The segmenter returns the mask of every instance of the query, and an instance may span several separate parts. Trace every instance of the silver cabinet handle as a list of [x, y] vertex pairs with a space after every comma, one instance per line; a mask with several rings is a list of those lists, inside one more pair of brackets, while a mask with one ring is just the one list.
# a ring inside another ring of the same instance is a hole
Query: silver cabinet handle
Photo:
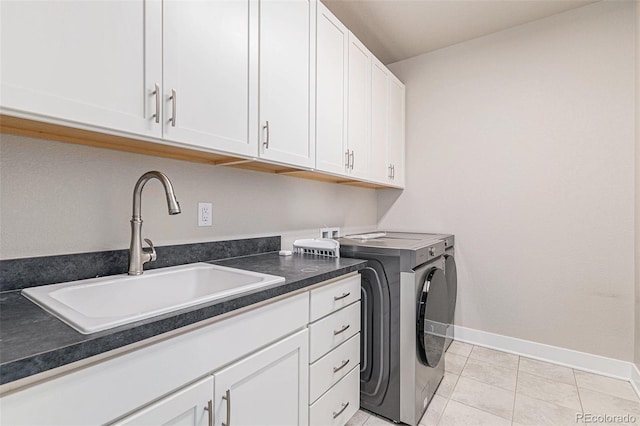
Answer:
[[345, 325], [339, 330], [334, 330], [333, 332], [334, 336], [342, 333], [346, 331], [350, 326], [351, 325]]
[[342, 408], [336, 413], [337, 412], [333, 412], [333, 419], [335, 419], [343, 413], [349, 405], [349, 402], [345, 403], [342, 404]]
[[214, 426], [213, 419], [213, 400], [209, 400], [206, 407], [203, 409], [208, 412], [208, 426]]
[[334, 296], [334, 301], [342, 300], [343, 299], [347, 297], [352, 293], [348, 292], [346, 293], [344, 293], [340, 296]]
[[155, 85], [155, 89], [152, 95], [155, 95], [155, 113], [152, 117], [155, 119], [155, 123], [159, 123], [160, 121], [160, 101], [161, 97], [159, 84], [157, 82]]
[[395, 165], [392, 165], [392, 176], [391, 176], [394, 181], [395, 178]]
[[342, 361], [342, 364], [338, 367], [333, 367], [333, 372], [335, 373], [343, 369], [348, 363], [349, 365], [350, 359], [345, 360], [347, 361]]
[[350, 166], [350, 152], [348, 149], [345, 153], [345, 165], [348, 170]]
[[176, 127], [176, 118], [177, 100], [177, 96], [176, 91], [177, 90], [173, 89], [171, 91], [171, 95], [169, 99], [170, 100], [172, 101], [172, 115], [168, 122], [170, 122], [172, 127]]
[[392, 166], [393, 165], [389, 164], [388, 169], [388, 178], [391, 179], [392, 179]]
[[263, 128], [265, 135], [265, 139], [263, 143], [266, 150], [267, 149], [269, 148], [269, 132], [270, 134], [269, 127], [269, 123], [268, 119], [263, 127]]
[[350, 169], [353, 170], [354, 166], [354, 151], [352, 150], [350, 154]]
[[225, 391], [225, 396], [222, 397], [223, 400], [226, 400], [226, 423], [222, 421], [222, 426], [231, 426], [231, 404], [230, 389], [229, 389]]

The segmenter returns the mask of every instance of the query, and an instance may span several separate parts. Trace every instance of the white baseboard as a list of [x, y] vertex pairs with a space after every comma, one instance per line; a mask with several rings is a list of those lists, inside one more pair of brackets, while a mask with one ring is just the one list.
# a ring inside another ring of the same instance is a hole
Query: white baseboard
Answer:
[[535, 359], [624, 380], [629, 381], [640, 398], [640, 371], [636, 365], [630, 362], [615, 359], [559, 347], [534, 342], [454, 325], [454, 335], [457, 340]]

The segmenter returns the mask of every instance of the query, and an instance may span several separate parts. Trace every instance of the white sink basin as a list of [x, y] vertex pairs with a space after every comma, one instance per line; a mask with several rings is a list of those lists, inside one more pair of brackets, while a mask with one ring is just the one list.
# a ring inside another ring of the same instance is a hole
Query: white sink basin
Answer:
[[276, 276], [241, 270], [205, 263], [197, 263], [188, 265], [150, 270], [139, 276], [118, 275], [29, 288], [22, 291], [23, 295], [42, 307], [84, 334], [88, 334], [158, 315], [282, 282], [285, 278]]

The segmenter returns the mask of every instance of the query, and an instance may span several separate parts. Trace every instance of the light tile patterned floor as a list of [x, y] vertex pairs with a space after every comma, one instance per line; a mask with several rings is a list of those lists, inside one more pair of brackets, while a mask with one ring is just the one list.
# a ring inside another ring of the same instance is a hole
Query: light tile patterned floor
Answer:
[[[445, 376], [420, 423], [423, 426], [476, 425], [535, 426], [544, 425], [625, 424], [640, 426], [640, 399], [628, 382], [514, 355], [482, 347], [454, 341], [446, 354], [445, 364], [446, 368]], [[393, 423], [359, 410], [346, 425], [351, 426], [387, 426]], [[629, 423], [586, 422], [586, 415], [628, 416]]]

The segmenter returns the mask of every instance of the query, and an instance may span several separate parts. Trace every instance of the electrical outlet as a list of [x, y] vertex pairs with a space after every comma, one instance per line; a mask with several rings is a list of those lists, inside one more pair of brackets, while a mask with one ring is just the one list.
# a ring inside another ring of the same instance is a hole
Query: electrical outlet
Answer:
[[341, 236], [339, 227], [331, 227], [329, 228], [321, 228], [320, 231], [320, 238], [326, 238], [331, 239], [338, 238]]
[[198, 226], [203, 227], [212, 226], [212, 203], [198, 203]]

